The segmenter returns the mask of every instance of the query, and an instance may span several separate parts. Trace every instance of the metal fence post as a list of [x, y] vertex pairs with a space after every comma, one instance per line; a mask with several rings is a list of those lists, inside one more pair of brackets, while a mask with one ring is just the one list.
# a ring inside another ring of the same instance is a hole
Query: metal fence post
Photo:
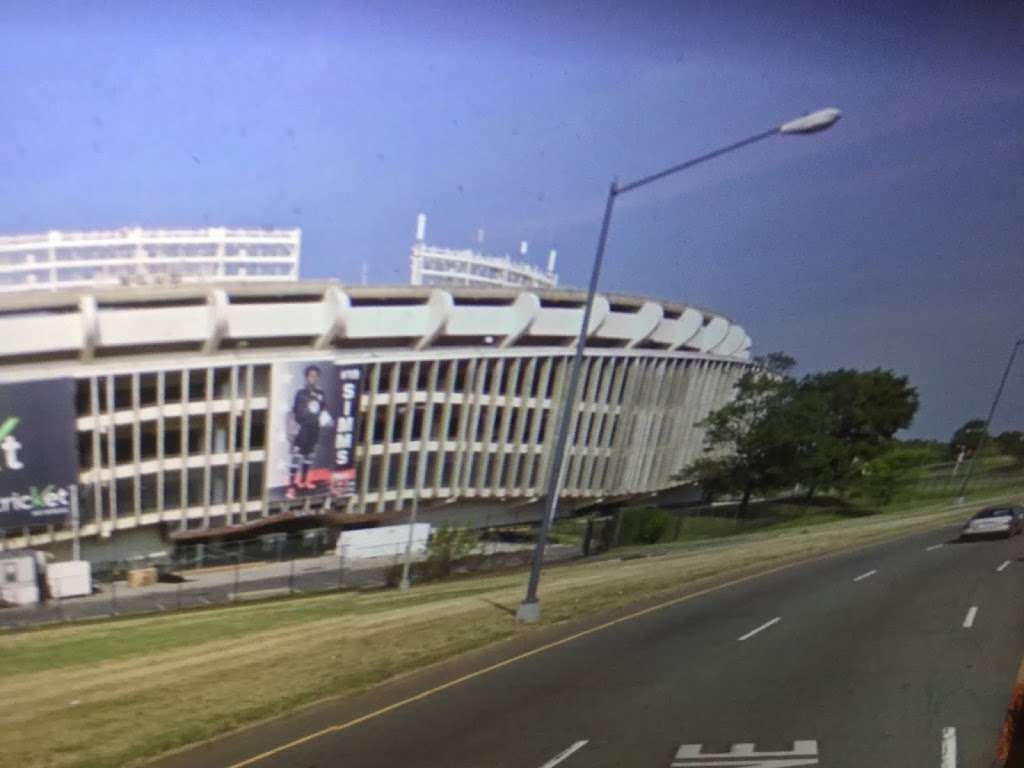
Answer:
[[619, 508], [616, 512], [613, 533], [609, 549], [615, 548], [619, 546], [622, 525], [625, 512], [624, 508]]
[[62, 624], [65, 620], [65, 618], [63, 610], [62, 601], [59, 595], [61, 593], [60, 584], [60, 580], [57, 580], [57, 588], [58, 596], [53, 597], [56, 601], [56, 605], [58, 617], [59, 620]]

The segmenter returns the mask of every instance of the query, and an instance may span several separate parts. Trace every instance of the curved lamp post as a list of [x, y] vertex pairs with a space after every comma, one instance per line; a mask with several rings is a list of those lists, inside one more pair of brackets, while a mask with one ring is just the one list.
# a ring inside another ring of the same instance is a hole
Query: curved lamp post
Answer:
[[965, 503], [967, 486], [972, 477], [976, 460], [987, 439], [989, 428], [1019, 349], [1024, 345], [1024, 335], [1017, 339], [1012, 349], [987, 417], [977, 446], [971, 457], [963, 480], [958, 493], [957, 504]]
[[620, 185], [614, 178], [609, 189], [583, 315], [568, 385], [563, 394], [553, 459], [549, 474], [544, 516], [539, 537], [534, 552], [526, 596], [518, 608], [516, 616], [518, 621], [533, 623], [540, 619], [540, 603], [537, 593], [546, 542], [555, 515], [561, 486], [568, 434], [590, 319], [615, 201], [618, 196], [744, 147], [777, 135], [799, 135], [816, 133], [828, 129], [840, 119], [841, 111], [835, 108], [825, 108], [787, 122], [779, 126], [628, 183]]

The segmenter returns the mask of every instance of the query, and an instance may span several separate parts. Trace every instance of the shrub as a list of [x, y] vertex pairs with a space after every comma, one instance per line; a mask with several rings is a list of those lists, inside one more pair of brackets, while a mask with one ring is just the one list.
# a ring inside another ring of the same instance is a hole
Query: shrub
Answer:
[[653, 507], [626, 508], [620, 512], [623, 516], [619, 539], [619, 545], [640, 544], [654, 544], [661, 540], [665, 535], [670, 525], [671, 517], [666, 511]]
[[450, 575], [454, 562], [467, 556], [478, 542], [481, 535], [478, 531], [448, 526], [441, 526], [432, 533], [427, 548], [427, 556], [424, 566], [424, 574], [427, 579], [437, 579], [444, 578]]
[[902, 492], [911, 489], [921, 478], [924, 464], [932, 457], [927, 450], [897, 446], [875, 458], [863, 465], [860, 479], [855, 490], [862, 496], [871, 502], [880, 506], [888, 505]]

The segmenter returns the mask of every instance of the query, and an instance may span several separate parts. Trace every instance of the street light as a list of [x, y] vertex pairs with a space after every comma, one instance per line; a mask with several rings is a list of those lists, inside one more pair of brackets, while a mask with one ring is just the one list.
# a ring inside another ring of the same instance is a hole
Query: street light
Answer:
[[994, 398], [977, 445], [971, 457], [958, 494], [957, 503], [962, 504], [966, 498], [966, 488], [972, 476], [976, 458], [980, 453], [987, 437], [989, 427], [997, 407], [1017, 353], [1021, 346], [1024, 346], [1024, 336], [1017, 339], [1012, 349]]
[[552, 465], [549, 472], [545, 511], [538, 540], [534, 551], [526, 596], [518, 608], [516, 617], [519, 622], [533, 623], [540, 619], [540, 605], [537, 593], [546, 542], [556, 512], [562, 477], [569, 427], [581, 370], [581, 365], [593, 304], [606, 245], [614, 203], [618, 196], [749, 145], [776, 135], [796, 135], [816, 133], [825, 130], [835, 124], [841, 116], [839, 109], [827, 108], [802, 116], [771, 129], [626, 184], [620, 185], [614, 178], [609, 189], [580, 329], [571, 370], [569, 384], [564, 392]]

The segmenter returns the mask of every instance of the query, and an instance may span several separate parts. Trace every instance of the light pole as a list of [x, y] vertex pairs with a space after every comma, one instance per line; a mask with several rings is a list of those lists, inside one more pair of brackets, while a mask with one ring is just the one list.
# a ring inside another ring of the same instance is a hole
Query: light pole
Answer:
[[958, 494], [957, 503], [962, 504], [966, 498], [966, 488], [972, 476], [976, 460], [982, 449], [986, 440], [989, 428], [1011, 370], [1018, 351], [1024, 344], [1024, 336], [1017, 339], [1012, 349], [980, 436], [978, 444], [969, 461], [967, 469]]
[[544, 516], [533, 556], [526, 596], [518, 608], [516, 616], [518, 621], [532, 623], [540, 619], [540, 603], [537, 593], [546, 542], [557, 508], [568, 436], [591, 314], [607, 240], [614, 203], [618, 196], [749, 145], [776, 135], [794, 135], [815, 133], [831, 127], [841, 116], [840, 110], [827, 107], [771, 129], [626, 184], [620, 185], [614, 178], [609, 188], [596, 252], [593, 264], [583, 316], [572, 365], [568, 387], [564, 390], [558, 424], [558, 432], [549, 474]]

